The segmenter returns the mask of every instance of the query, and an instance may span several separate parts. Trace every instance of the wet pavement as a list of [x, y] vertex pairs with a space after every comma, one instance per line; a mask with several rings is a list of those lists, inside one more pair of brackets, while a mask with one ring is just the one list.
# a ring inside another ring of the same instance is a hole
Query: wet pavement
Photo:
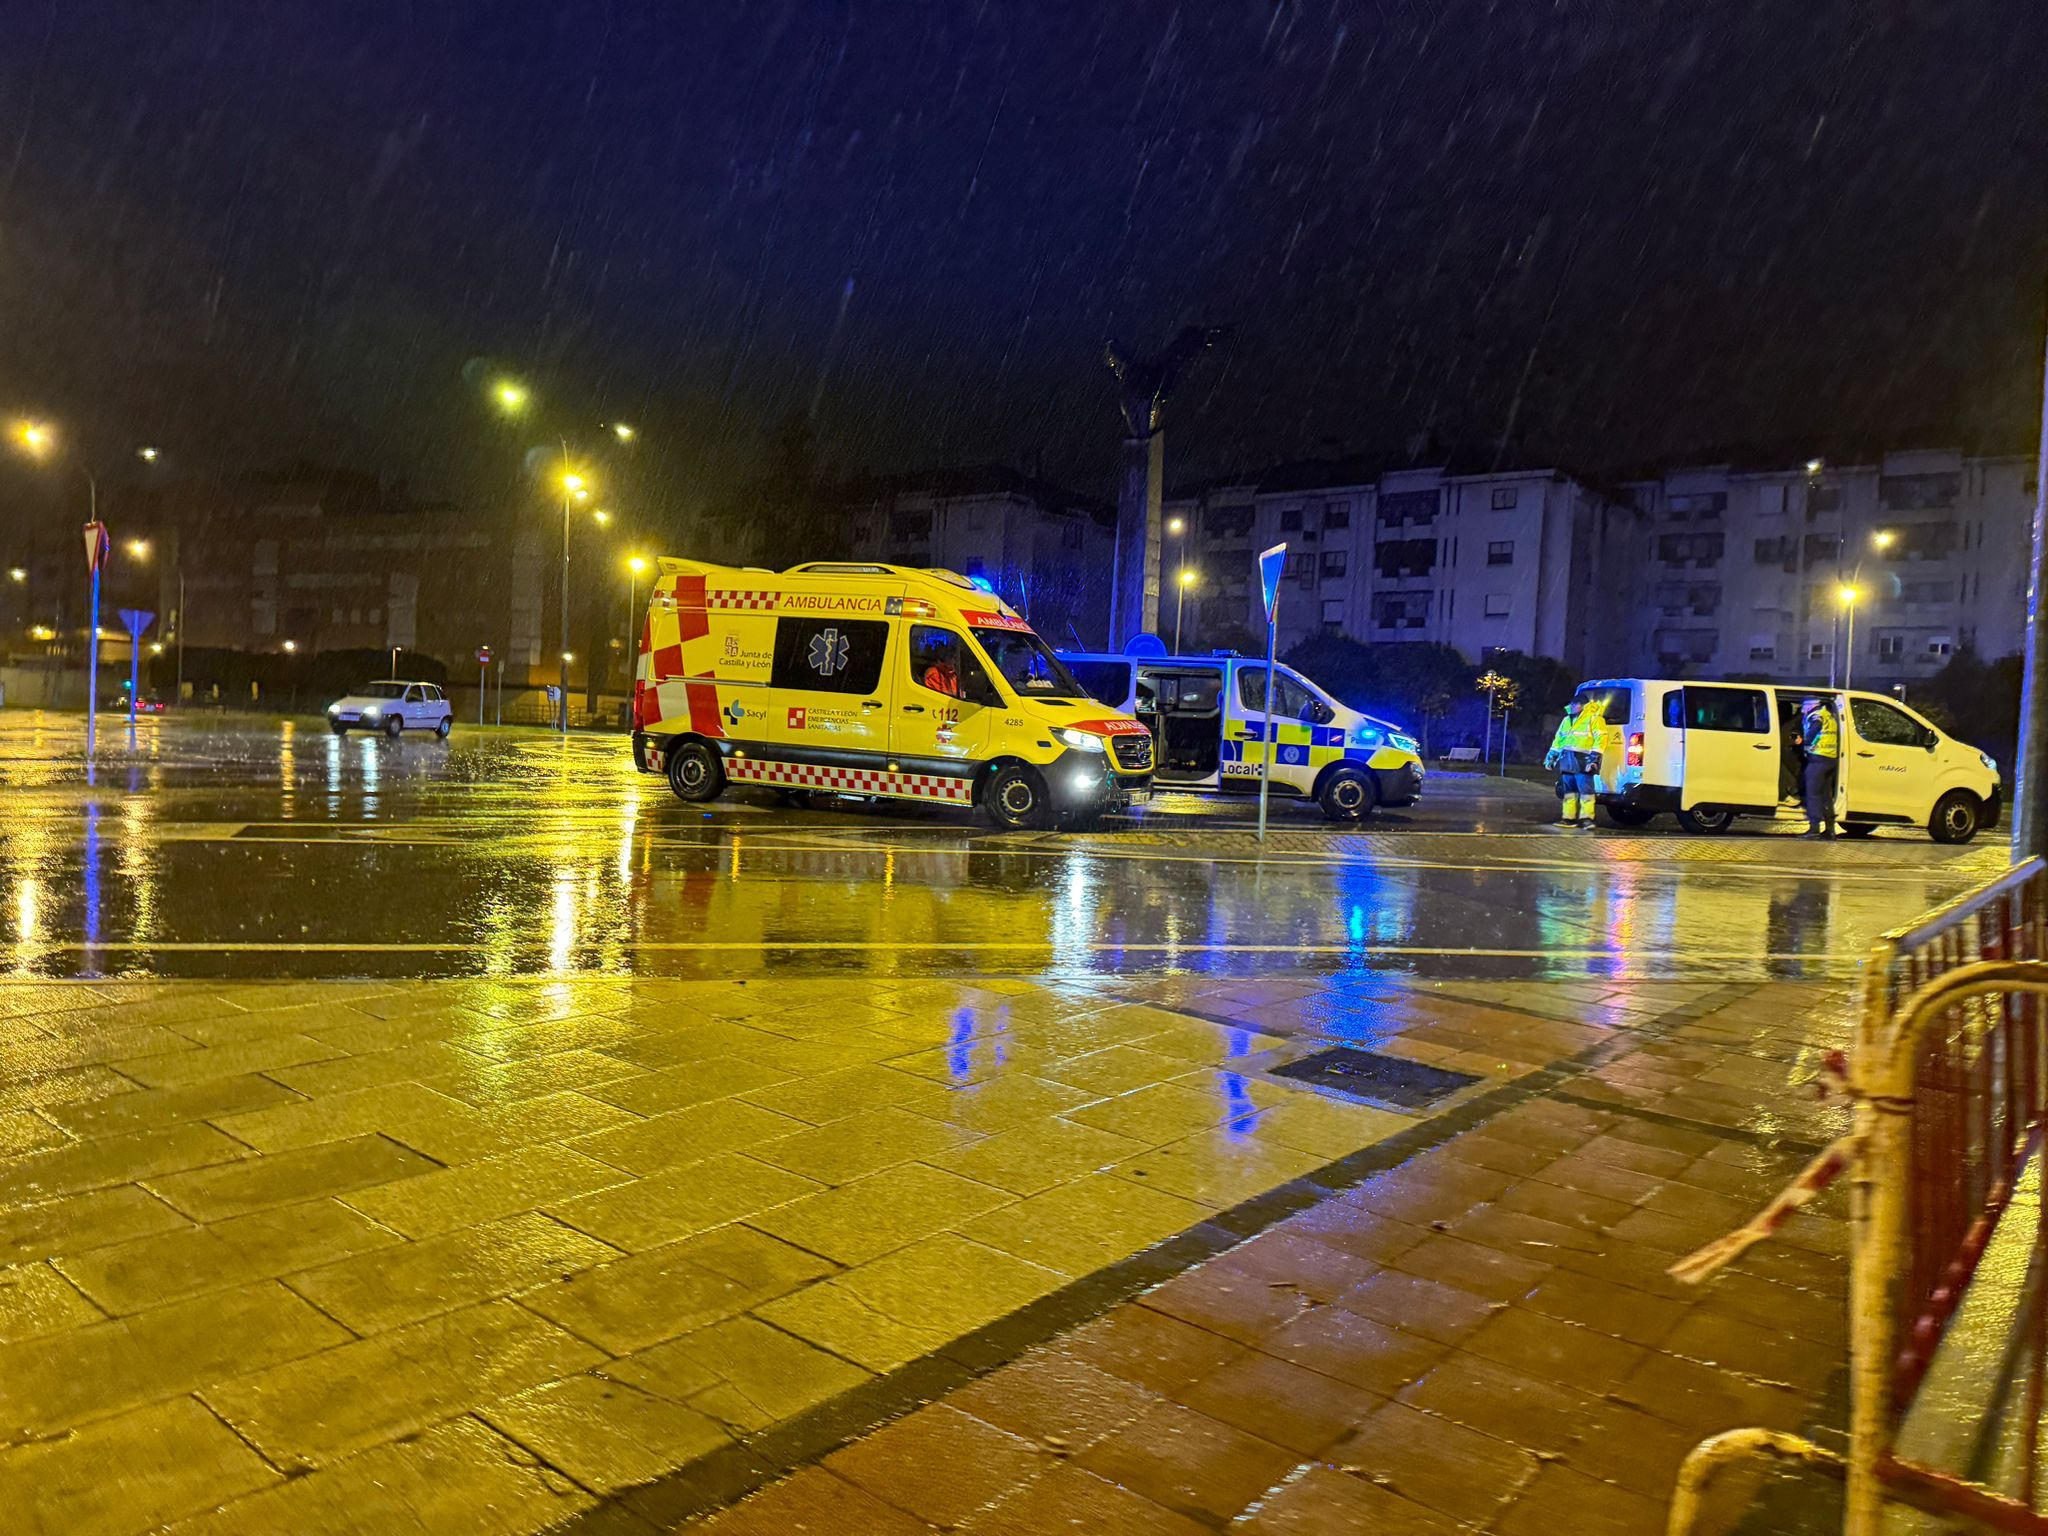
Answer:
[[0, 1503], [30, 1532], [650, 1531], [708, 1519], [725, 1532], [1535, 1531], [1571, 1514], [1586, 1532], [1651, 1531], [1675, 1458], [1704, 1431], [1823, 1418], [1840, 1355], [1839, 1207], [1705, 1293], [1676, 1290], [1662, 1266], [1743, 1215], [1839, 1123], [1809, 1081], [1847, 1029], [1850, 975], [1870, 938], [2003, 867], [2003, 846], [1545, 831], [1549, 795], [1513, 781], [1435, 780], [1424, 806], [1343, 831], [1288, 806], [1261, 851], [1239, 806], [1170, 799], [1094, 834], [1005, 837], [957, 816], [854, 805], [792, 810], [757, 796], [688, 808], [632, 768], [619, 738], [459, 730], [453, 743], [330, 738], [315, 722], [162, 722], [83, 773], [75, 720], [0, 713]]
[[145, 721], [132, 754], [116, 727], [88, 784], [74, 717], [0, 713], [0, 972], [47, 976], [750, 975], [830, 967], [877, 975], [1237, 973], [1300, 965], [1361, 982], [1390, 975], [1738, 977], [1845, 974], [1871, 934], [1911, 917], [2003, 866], [1998, 838], [1946, 849], [1913, 832], [1820, 845], [1765, 827], [1719, 837], [1545, 830], [1549, 793], [1519, 781], [1436, 775], [1422, 805], [1339, 830], [1302, 805], [1281, 804], [1262, 850], [1243, 804], [1173, 795], [1096, 833], [1001, 835], [957, 812], [851, 803], [798, 811], [750, 790], [700, 810], [633, 770], [622, 738], [460, 728], [452, 743], [331, 736], [314, 720]]

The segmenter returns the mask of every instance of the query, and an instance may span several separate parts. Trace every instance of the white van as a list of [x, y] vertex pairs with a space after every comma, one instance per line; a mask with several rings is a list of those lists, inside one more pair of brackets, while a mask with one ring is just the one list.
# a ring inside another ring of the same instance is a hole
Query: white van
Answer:
[[1266, 662], [1232, 654], [1169, 656], [1061, 651], [1059, 658], [1093, 699], [1136, 718], [1154, 735], [1154, 786], [1196, 792], [1256, 792], [1269, 737], [1277, 744], [1269, 778], [1274, 792], [1316, 800], [1331, 820], [1357, 820], [1378, 806], [1405, 807], [1419, 799], [1425, 777], [1417, 741], [1396, 726], [1347, 707], [1285, 665], [1274, 668], [1271, 733], [1265, 728]]
[[1898, 700], [1875, 693], [1744, 683], [1704, 683], [1651, 679], [1621, 679], [1584, 682], [1577, 694], [1601, 714], [1605, 726], [1597, 798], [1618, 825], [1635, 827], [1668, 810], [1691, 832], [1721, 832], [1739, 816], [1774, 817], [1798, 801], [1801, 758], [1798, 749], [1802, 701], [1832, 697], [1842, 724], [1837, 813], [1846, 834], [1866, 837], [1881, 825], [1924, 826], [1936, 841], [1962, 844], [1999, 821], [2003, 784], [1992, 757], [1946, 735]]

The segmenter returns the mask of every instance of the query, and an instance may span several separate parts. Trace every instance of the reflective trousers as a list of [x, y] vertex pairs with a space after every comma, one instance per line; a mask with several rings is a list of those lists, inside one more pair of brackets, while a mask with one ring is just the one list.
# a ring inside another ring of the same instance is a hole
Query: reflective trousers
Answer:
[[1836, 757], [1807, 757], [1803, 770], [1803, 800], [1809, 828], [1833, 832], [1835, 828], [1835, 805], [1838, 765]]
[[1596, 804], [1597, 780], [1595, 774], [1567, 772], [1560, 774], [1559, 782], [1563, 793], [1562, 821], [1573, 821], [1593, 818]]

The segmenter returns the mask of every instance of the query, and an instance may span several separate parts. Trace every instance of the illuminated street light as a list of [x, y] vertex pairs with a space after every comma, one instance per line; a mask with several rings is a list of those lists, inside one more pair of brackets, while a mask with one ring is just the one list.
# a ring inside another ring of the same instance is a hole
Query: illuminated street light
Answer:
[[150, 545], [147, 540], [137, 539], [131, 539], [125, 542], [124, 548], [131, 557], [137, 560], [146, 560], [150, 554]]
[[1804, 467], [1807, 475], [1817, 475], [1824, 469], [1824, 461], [1820, 458], [1816, 457], [1807, 460]]
[[565, 664], [572, 663], [575, 658], [573, 653], [565, 650], [561, 655], [561, 659]]
[[29, 574], [26, 568], [17, 566], [9, 569], [8, 574], [10, 580], [16, 583], [25, 583]]
[[599, 508], [593, 510], [592, 515], [597, 524], [601, 527], [608, 525], [611, 519], [611, 514], [607, 509]]
[[153, 655], [161, 655], [164, 650], [164, 646], [162, 642], [151, 642], [149, 646], [149, 652]]
[[632, 441], [636, 435], [635, 429], [626, 423], [612, 423], [610, 429], [617, 440], [623, 443]]
[[628, 569], [636, 576], [645, 572], [648, 567], [647, 561], [643, 557], [636, 555], [628, 558], [626, 562]]
[[507, 413], [515, 414], [523, 410], [530, 398], [528, 390], [516, 381], [502, 380], [493, 387], [493, 396], [498, 406]]
[[160, 456], [159, 450], [153, 446], [144, 446], [137, 449], [137, 456], [145, 462], [155, 462]]
[[1859, 588], [1845, 582], [1837, 588], [1837, 598], [1847, 618], [1846, 639], [1844, 650], [1843, 685], [1844, 690], [1853, 687], [1854, 629], [1856, 607], [1862, 595]]
[[1174, 650], [1178, 654], [1181, 644], [1185, 598], [1188, 590], [1198, 579], [1197, 571], [1182, 565], [1177, 574], [1177, 594]]
[[47, 642], [55, 639], [55, 630], [48, 626], [39, 624], [31, 627], [30, 632], [30, 639], [41, 642]]
[[16, 424], [13, 434], [20, 445], [32, 455], [40, 457], [54, 446], [55, 438], [53, 430], [44, 424], [31, 421], [23, 421]]
[[1185, 530], [1185, 521], [1183, 517], [1176, 516], [1168, 520], [1166, 530], [1169, 534], [1178, 535]]
[[283, 651], [288, 654], [295, 654], [298, 648], [296, 640], [286, 639], [282, 644]]
[[1894, 530], [1881, 530], [1873, 533], [1871, 539], [1873, 547], [1880, 551], [1888, 550], [1896, 543], [1898, 535]]

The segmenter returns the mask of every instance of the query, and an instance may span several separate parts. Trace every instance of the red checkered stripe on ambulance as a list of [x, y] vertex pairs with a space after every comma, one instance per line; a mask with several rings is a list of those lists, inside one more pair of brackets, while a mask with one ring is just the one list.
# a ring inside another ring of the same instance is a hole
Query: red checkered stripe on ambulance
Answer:
[[731, 759], [725, 764], [728, 776], [734, 780], [790, 787], [811, 788], [846, 794], [874, 794], [927, 799], [950, 803], [969, 804], [972, 798], [971, 781], [966, 778], [818, 765], [785, 763], [751, 759]]

